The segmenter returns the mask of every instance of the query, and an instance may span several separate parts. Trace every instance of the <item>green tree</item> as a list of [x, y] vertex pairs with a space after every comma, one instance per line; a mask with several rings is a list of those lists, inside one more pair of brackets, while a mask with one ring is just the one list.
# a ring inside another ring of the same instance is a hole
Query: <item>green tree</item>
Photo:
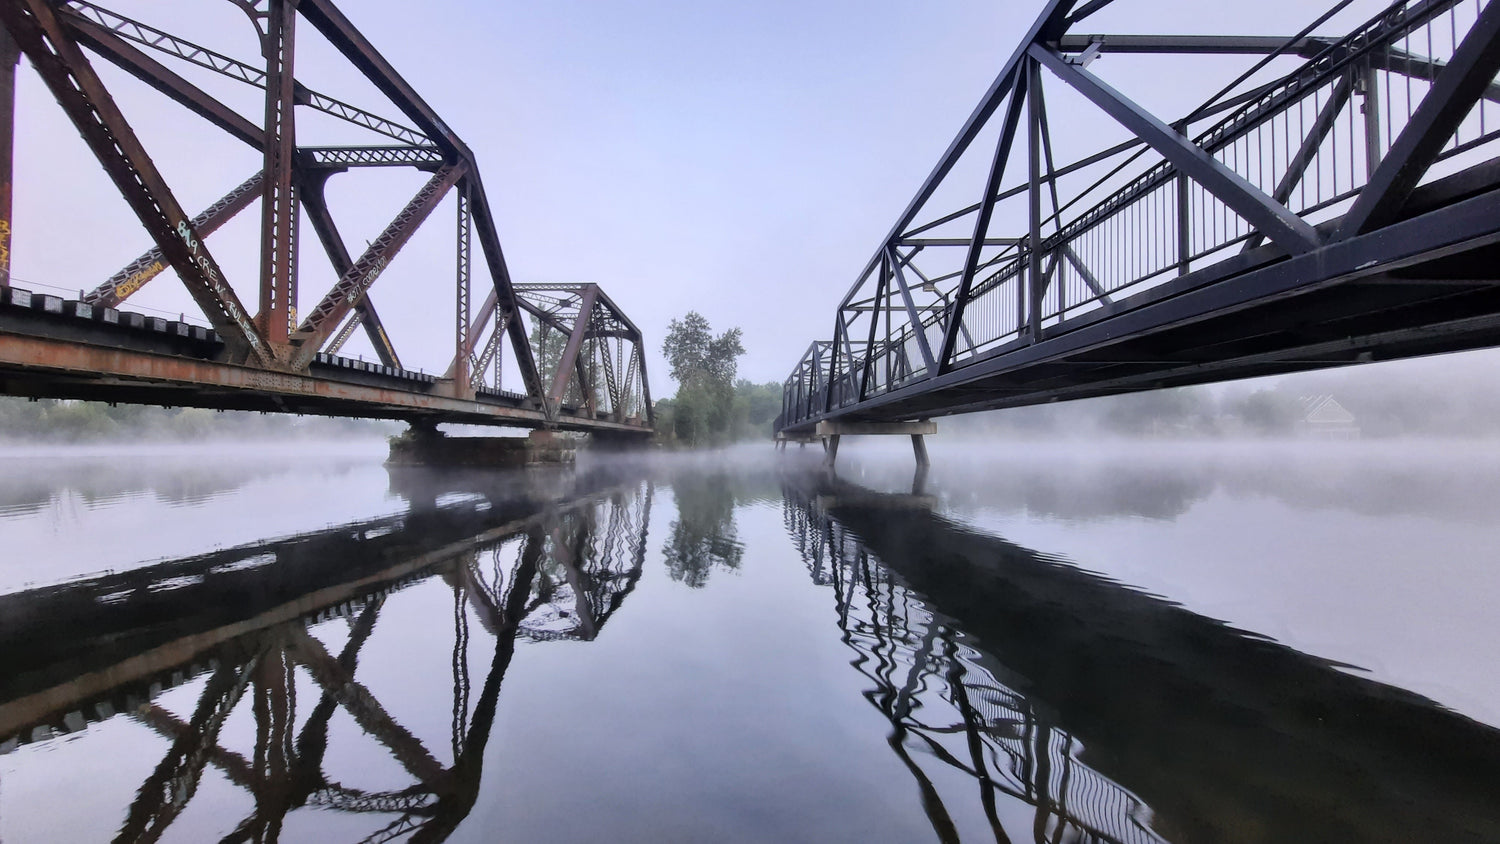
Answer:
[[776, 382], [757, 384], [745, 379], [736, 381], [735, 390], [734, 411], [737, 439], [766, 439], [773, 435], [772, 424], [782, 408], [783, 385]]
[[1287, 435], [1292, 433], [1302, 415], [1301, 405], [1296, 397], [1275, 389], [1260, 389], [1245, 397], [1235, 408], [1237, 414], [1251, 430], [1263, 435]]
[[690, 312], [680, 320], [671, 320], [662, 348], [670, 367], [671, 375], [679, 384], [672, 410], [670, 432], [677, 441], [691, 447], [724, 442], [734, 434], [735, 408], [735, 379], [738, 357], [744, 354], [740, 329], [732, 328], [715, 337], [707, 320], [696, 312]]

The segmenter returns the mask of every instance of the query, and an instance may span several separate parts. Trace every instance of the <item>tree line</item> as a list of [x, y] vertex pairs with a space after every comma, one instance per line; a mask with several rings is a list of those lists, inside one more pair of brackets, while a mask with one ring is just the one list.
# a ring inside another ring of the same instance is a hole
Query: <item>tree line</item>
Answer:
[[294, 416], [283, 414], [264, 414], [246, 411], [217, 411], [194, 408], [176, 408], [51, 399], [0, 397], [0, 441], [23, 443], [108, 442], [124, 443], [229, 440], [249, 441], [298, 439], [319, 440], [386, 437], [400, 429], [399, 423], [375, 420]]
[[1487, 389], [1487, 380], [1471, 366], [1443, 367], [1442, 358], [1351, 367], [1281, 377], [1274, 382], [1260, 381], [1176, 388], [981, 413], [944, 420], [940, 429], [960, 435], [1026, 438], [1067, 438], [1100, 436], [1225, 438], [1292, 437], [1305, 429], [1309, 397], [1330, 396], [1351, 415], [1361, 438], [1422, 437], [1488, 437], [1500, 435], [1500, 391]]
[[675, 396], [657, 402], [655, 406], [658, 440], [668, 445], [686, 447], [710, 447], [748, 439], [770, 439], [774, 421], [781, 409], [782, 385], [775, 382], [760, 384], [737, 378], [738, 358], [744, 354], [740, 329], [736, 327], [715, 335], [707, 319], [693, 310], [682, 318], [671, 320], [661, 348], [678, 387]]

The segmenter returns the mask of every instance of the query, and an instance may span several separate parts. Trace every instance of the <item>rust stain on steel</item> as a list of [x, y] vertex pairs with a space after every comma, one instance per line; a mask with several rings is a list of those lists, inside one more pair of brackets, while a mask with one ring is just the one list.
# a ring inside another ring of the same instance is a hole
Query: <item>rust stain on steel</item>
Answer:
[[[548, 420], [541, 411], [501, 406], [405, 390], [364, 385], [299, 374], [274, 372], [236, 365], [11, 334], [0, 334], [0, 364], [31, 370], [62, 371], [97, 382], [117, 379], [318, 399], [371, 409], [386, 408], [398, 417], [403, 410], [468, 417], [482, 417], [534, 427], [546, 426]], [[607, 430], [642, 433], [648, 428], [583, 417], [557, 419], [560, 427], [589, 430]]]

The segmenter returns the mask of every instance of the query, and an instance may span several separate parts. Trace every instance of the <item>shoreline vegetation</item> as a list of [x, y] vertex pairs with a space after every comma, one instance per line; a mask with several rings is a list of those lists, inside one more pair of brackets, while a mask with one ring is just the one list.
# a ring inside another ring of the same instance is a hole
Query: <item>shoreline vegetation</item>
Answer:
[[271, 414], [248, 411], [223, 411], [52, 399], [0, 398], [0, 444], [49, 444], [125, 442], [136, 443], [251, 442], [321, 441], [359, 439], [381, 440], [402, 430], [404, 425], [395, 421]]

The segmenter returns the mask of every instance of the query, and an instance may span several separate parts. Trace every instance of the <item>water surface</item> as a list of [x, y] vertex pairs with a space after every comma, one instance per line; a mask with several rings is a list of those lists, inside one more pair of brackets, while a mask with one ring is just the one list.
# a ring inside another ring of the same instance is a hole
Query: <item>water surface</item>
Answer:
[[830, 478], [810, 451], [776, 459], [764, 448], [709, 458], [587, 463], [575, 471], [451, 475], [383, 469], [377, 449], [290, 450], [227, 461], [180, 453], [8, 455], [0, 465], [0, 840], [911, 841], [1500, 841], [1500, 657], [1489, 633], [1500, 585], [1500, 528], [1487, 511], [1500, 489], [1500, 452], [1481, 445], [1447, 448], [1369, 444], [1107, 449], [938, 445], [930, 474], [913, 478], [907, 451], [855, 444]]

